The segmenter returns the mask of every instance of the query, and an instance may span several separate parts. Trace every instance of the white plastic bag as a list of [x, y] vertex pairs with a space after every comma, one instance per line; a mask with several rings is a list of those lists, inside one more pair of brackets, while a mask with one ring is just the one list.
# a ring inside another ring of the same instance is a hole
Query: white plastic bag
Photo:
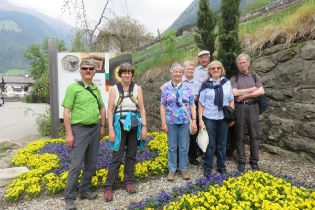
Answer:
[[200, 130], [199, 130], [197, 138], [197, 143], [200, 148], [203, 152], [206, 152], [207, 147], [209, 143], [209, 137], [205, 126], [204, 124]]

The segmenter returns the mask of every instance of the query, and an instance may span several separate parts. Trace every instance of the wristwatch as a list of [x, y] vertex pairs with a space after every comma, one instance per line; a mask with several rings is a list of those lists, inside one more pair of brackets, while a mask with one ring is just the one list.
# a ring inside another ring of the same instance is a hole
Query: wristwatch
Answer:
[[101, 124], [101, 128], [102, 127], [106, 128], [106, 124]]

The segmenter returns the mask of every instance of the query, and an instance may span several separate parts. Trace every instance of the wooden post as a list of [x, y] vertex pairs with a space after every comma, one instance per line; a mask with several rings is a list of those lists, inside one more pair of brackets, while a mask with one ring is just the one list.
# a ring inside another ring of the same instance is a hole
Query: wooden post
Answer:
[[49, 38], [48, 41], [49, 66], [49, 72], [50, 92], [50, 106], [51, 126], [51, 138], [57, 138], [58, 136], [58, 128], [60, 124], [59, 113], [59, 109], [58, 88], [58, 63], [57, 59], [58, 51], [58, 40], [55, 38]]

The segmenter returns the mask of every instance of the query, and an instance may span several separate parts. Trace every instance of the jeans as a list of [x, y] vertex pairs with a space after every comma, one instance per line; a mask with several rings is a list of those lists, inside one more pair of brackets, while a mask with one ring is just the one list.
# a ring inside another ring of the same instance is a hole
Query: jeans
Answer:
[[212, 170], [213, 166], [212, 167], [213, 163], [214, 154], [216, 154], [217, 158], [217, 169], [220, 170], [226, 170], [226, 152], [227, 138], [229, 123], [230, 122], [224, 119], [220, 120], [212, 120], [205, 117], [203, 117], [203, 120], [205, 124], [209, 137], [209, 142], [208, 146], [204, 155], [204, 162], [203, 166], [205, 170]]
[[168, 162], [169, 172], [176, 172], [177, 166], [177, 156], [179, 156], [179, 170], [183, 172], [183, 171], [187, 171], [187, 163], [188, 151], [189, 129], [189, 122], [185, 124], [167, 124], [168, 128], [168, 134], [167, 132], [168, 140]]

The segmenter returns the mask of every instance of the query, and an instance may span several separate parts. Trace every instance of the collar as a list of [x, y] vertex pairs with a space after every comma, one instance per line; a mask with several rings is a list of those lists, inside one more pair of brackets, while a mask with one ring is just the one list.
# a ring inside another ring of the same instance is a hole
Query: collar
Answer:
[[193, 77], [190, 81], [184, 76], [186, 75], [183, 75], [182, 80], [184, 82], [194, 83], [194, 79]]

